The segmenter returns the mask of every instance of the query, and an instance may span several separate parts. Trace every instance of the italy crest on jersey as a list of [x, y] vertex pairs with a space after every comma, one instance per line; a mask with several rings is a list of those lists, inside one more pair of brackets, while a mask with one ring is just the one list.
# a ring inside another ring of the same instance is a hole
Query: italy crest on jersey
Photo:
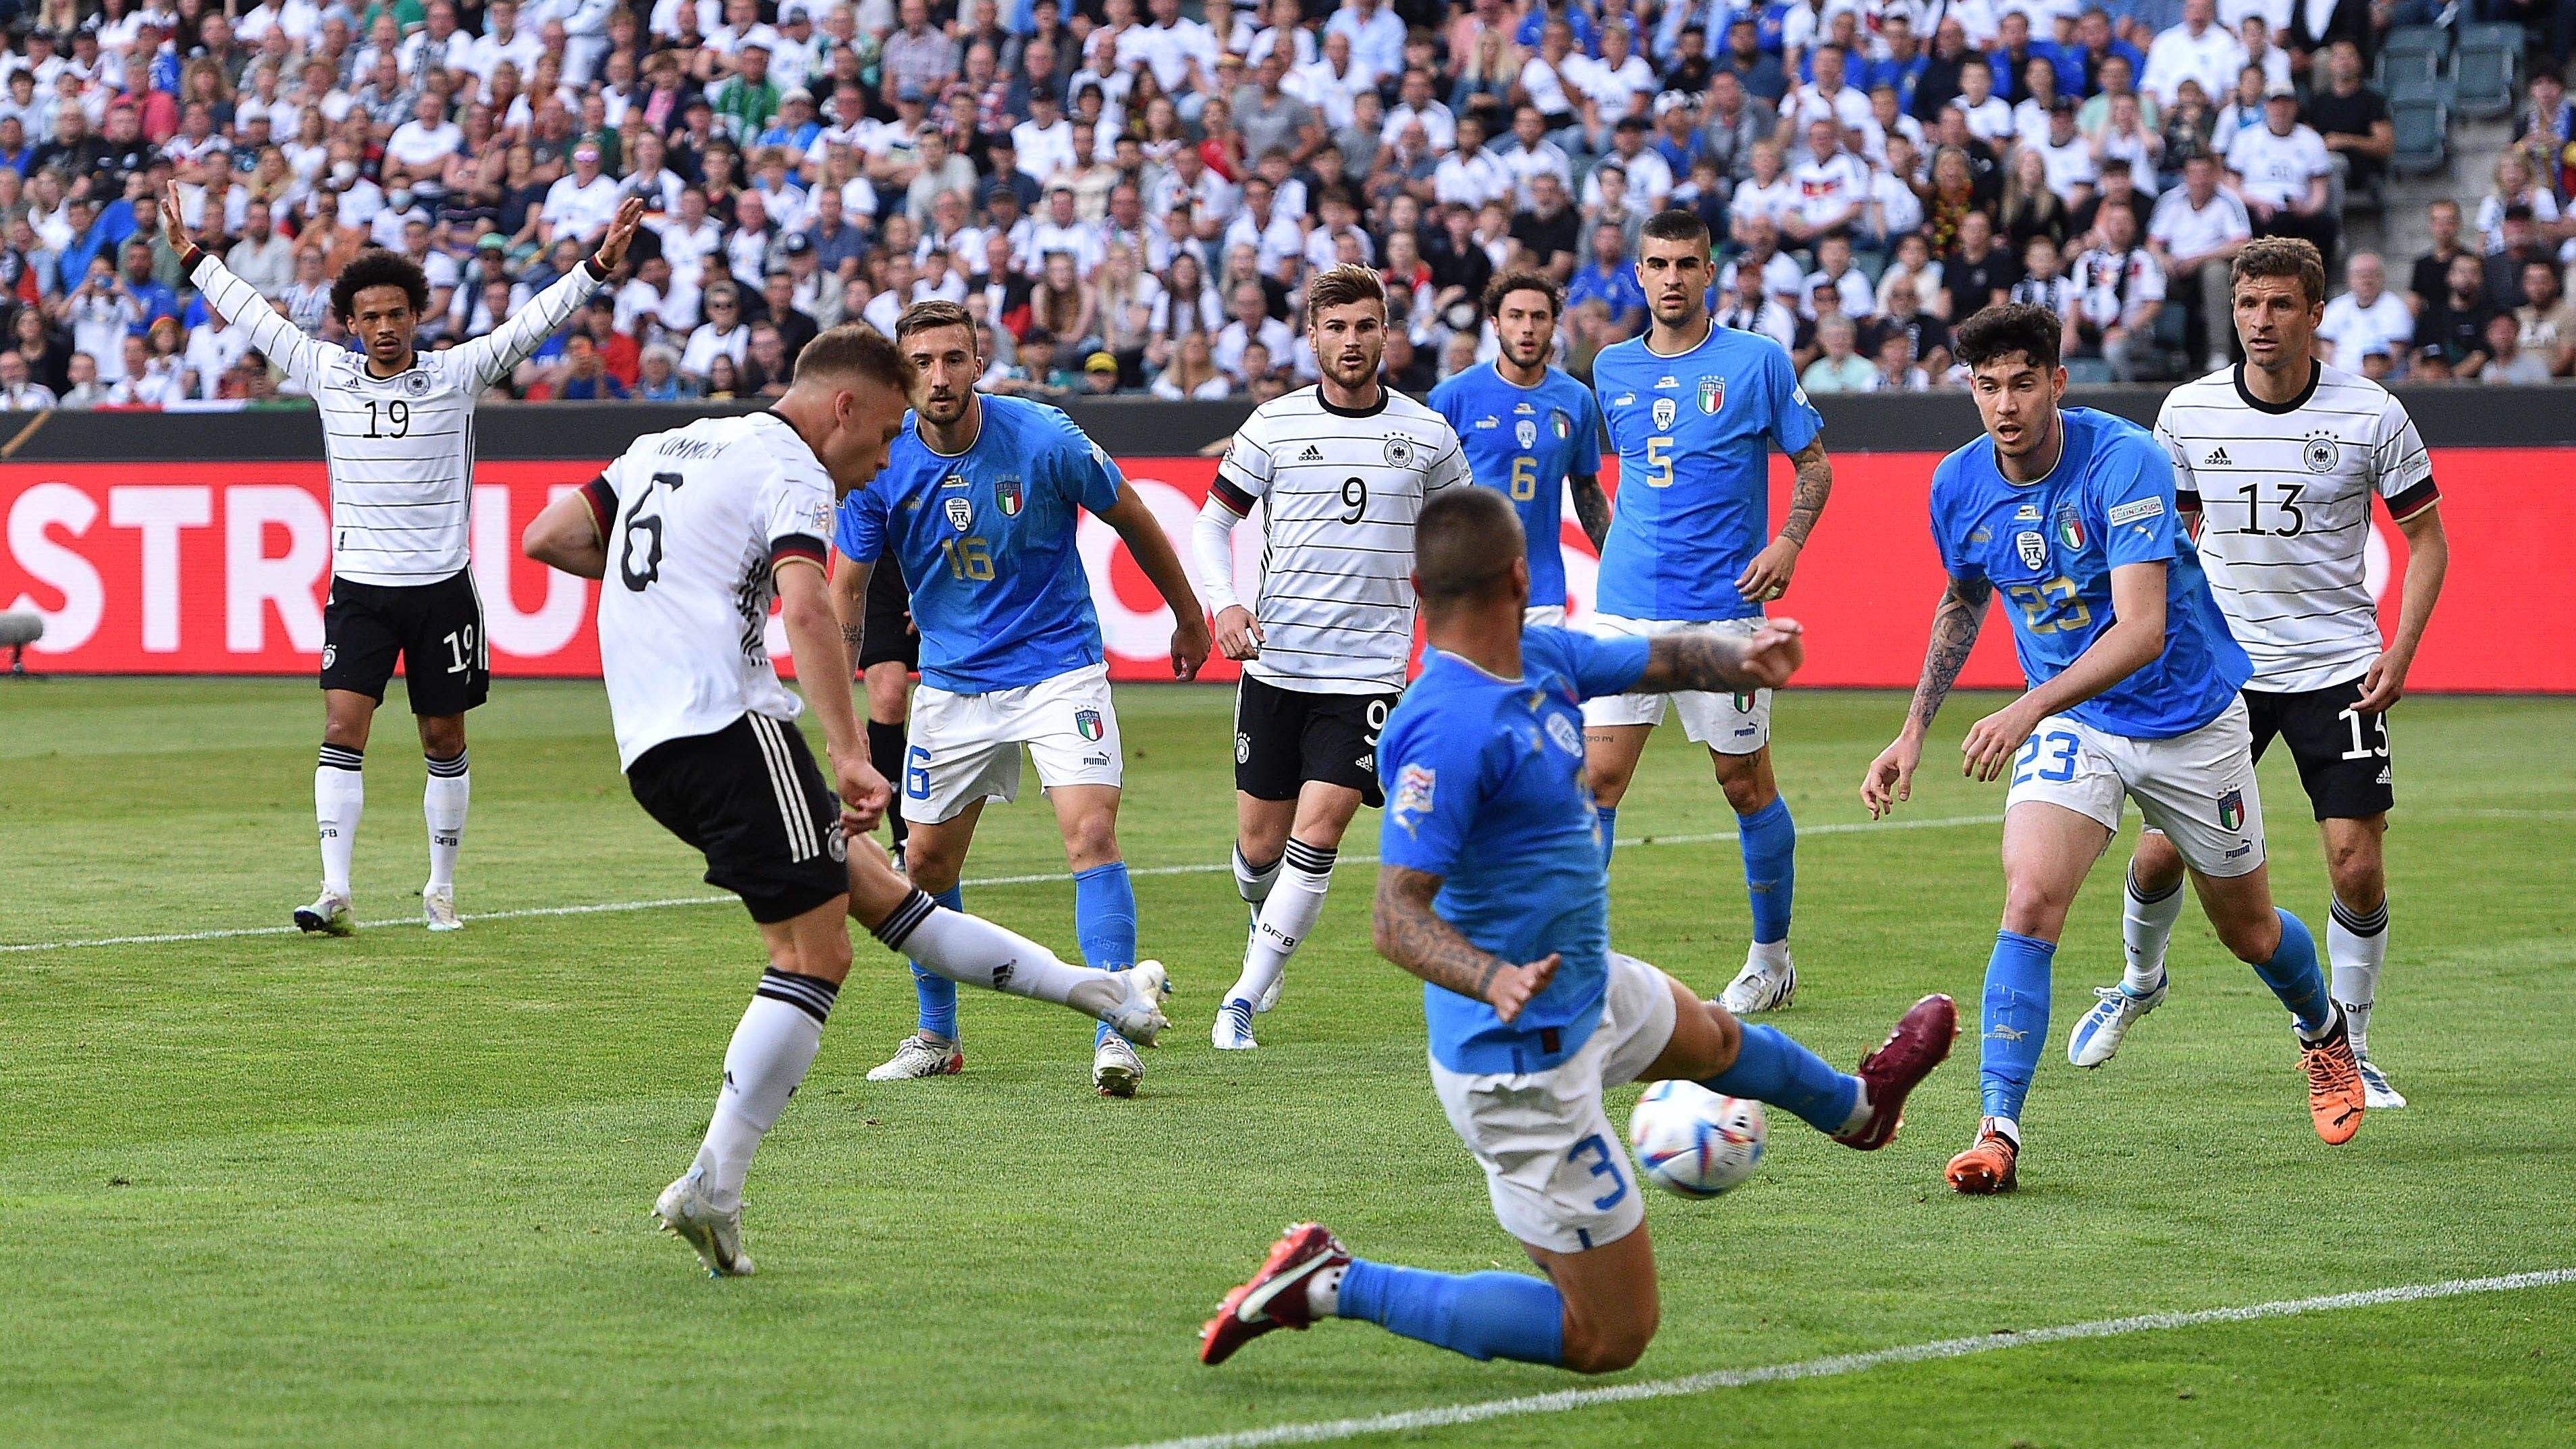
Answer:
[[1720, 377], [1706, 377], [1699, 380], [1697, 396], [1699, 410], [1706, 415], [1714, 415], [1722, 406], [1725, 388], [1724, 378]]
[[1526, 417], [1515, 422], [1515, 437], [1519, 446], [1525, 450], [1534, 446], [1537, 438], [1537, 428], [1534, 421]]
[[945, 500], [944, 507], [945, 515], [956, 531], [963, 533], [970, 527], [972, 520], [972, 503], [966, 497], [958, 496]]
[[1001, 511], [1005, 517], [1018, 517], [1024, 505], [1024, 491], [1021, 479], [1013, 476], [999, 479], [995, 484], [995, 497]]
[[1562, 441], [1570, 439], [1573, 431], [1573, 422], [1569, 413], [1562, 409], [1551, 409], [1549, 419], [1551, 431], [1558, 440]]
[[2055, 515], [2055, 528], [2058, 539], [2069, 551], [2080, 551], [2084, 546], [2086, 537], [2082, 521], [2073, 504], [2069, 503], [2060, 506]]
[[2241, 828], [2246, 818], [2241, 790], [2230, 790], [2219, 799], [2217, 806], [2217, 820], [2222, 830], [2235, 831]]
[[1096, 742], [1103, 738], [1104, 731], [1102, 717], [1097, 710], [1085, 708], [1076, 711], [1074, 717], [1077, 731], [1086, 742]]

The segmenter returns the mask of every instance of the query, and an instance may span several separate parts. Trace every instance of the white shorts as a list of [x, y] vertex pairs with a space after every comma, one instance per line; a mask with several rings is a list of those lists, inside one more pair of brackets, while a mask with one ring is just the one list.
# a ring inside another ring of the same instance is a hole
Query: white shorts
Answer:
[[1524, 608], [1524, 627], [1539, 627], [1564, 628], [1566, 620], [1566, 608], [1562, 605], [1532, 605]]
[[[1678, 692], [1670, 694], [1636, 693], [1585, 700], [1583, 710], [1586, 727], [1661, 725], [1668, 698], [1677, 709], [1688, 737], [1724, 755], [1750, 755], [1768, 746], [1772, 690], [1762, 689], [1744, 693]], [[1599, 637], [1658, 637], [1692, 630], [1737, 637], [1751, 636], [1766, 621], [1760, 617], [1720, 621], [1644, 621], [1596, 613], [1590, 621], [1590, 632]]]
[[2136, 739], [2108, 734], [2061, 715], [2044, 718], [2014, 760], [2006, 807], [2037, 800], [2074, 810], [2117, 832], [2125, 797], [2136, 799], [2147, 826], [2167, 834], [2190, 868], [2209, 878], [2247, 875], [2266, 861], [2263, 820], [2246, 707], [2240, 697], [2209, 723], [2189, 733], [2167, 739]]
[[1456, 1132], [1485, 1170], [1494, 1213], [1504, 1229], [1522, 1242], [1558, 1252], [1582, 1251], [1615, 1243], [1642, 1223], [1641, 1188], [1632, 1170], [1623, 1133], [1609, 1122], [1602, 1102], [1605, 1088], [1635, 1080], [1662, 1054], [1673, 1033], [1677, 1010], [1670, 977], [1648, 963], [1614, 952], [1609, 957], [1607, 995], [1599, 1026], [1574, 1055], [1552, 1069], [1526, 1074], [1460, 1074], [1431, 1061], [1434, 1088]]
[[1121, 737], [1104, 664], [1094, 664], [1026, 686], [977, 694], [960, 694], [922, 685], [912, 699], [901, 811], [907, 821], [936, 824], [951, 819], [976, 800], [1017, 798], [1023, 745], [1035, 761], [1042, 788], [1076, 785], [1122, 785]]

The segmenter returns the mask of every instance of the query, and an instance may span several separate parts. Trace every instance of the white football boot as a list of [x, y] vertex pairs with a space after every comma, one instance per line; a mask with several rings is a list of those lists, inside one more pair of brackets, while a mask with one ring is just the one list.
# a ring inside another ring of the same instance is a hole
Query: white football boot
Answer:
[[1757, 954], [1749, 958], [1744, 968], [1722, 993], [1721, 1004], [1732, 1014], [1739, 1016], [1789, 1007], [1793, 1001], [1797, 983], [1795, 964], [1783, 948], [1775, 970]]
[[2382, 1071], [2365, 1056], [2358, 1061], [2358, 1070], [2365, 1089], [2367, 1111], [2375, 1111], [2401, 1109], [2407, 1106], [2407, 1099], [2392, 1086]]
[[1093, 1068], [1093, 1082], [1100, 1096], [1118, 1098], [1133, 1098], [1144, 1073], [1142, 1061], [1135, 1048], [1127, 1039], [1113, 1033], [1100, 1036], [1096, 1044]]
[[425, 887], [422, 894], [424, 919], [428, 930], [435, 933], [455, 932], [464, 928], [456, 909], [452, 890], [431, 890]]
[[353, 936], [356, 928], [350, 902], [347, 897], [324, 891], [312, 905], [297, 909], [293, 915], [294, 924], [305, 932], [341, 937]]
[[2125, 983], [2096, 990], [2097, 1002], [2076, 1024], [2069, 1037], [2067, 1051], [2070, 1062], [2077, 1067], [2090, 1068], [2101, 1066], [2113, 1057], [2131, 1026], [2165, 1000], [2169, 989], [2169, 977], [2161, 977], [2152, 991], [2142, 995], [2132, 993]]
[[755, 1270], [752, 1260], [742, 1250], [740, 1242], [740, 1210], [717, 1211], [706, 1198], [700, 1170], [693, 1168], [688, 1174], [670, 1184], [658, 1198], [654, 1211], [662, 1229], [688, 1244], [712, 1277], [751, 1276]]
[[1212, 1025], [1212, 1046], [1220, 1051], [1247, 1051], [1256, 1049], [1258, 1044], [1251, 1032], [1251, 1017], [1259, 1008], [1241, 997], [1231, 997], [1221, 1008]]
[[1101, 1019], [1119, 1036], [1139, 1046], [1154, 1047], [1161, 1032], [1171, 1026], [1161, 1007], [1171, 993], [1167, 969], [1157, 961], [1147, 960], [1116, 974], [1122, 977], [1127, 995]]
[[962, 1049], [957, 1043], [935, 1041], [916, 1032], [901, 1041], [892, 1058], [869, 1071], [865, 1076], [868, 1081], [884, 1082], [959, 1074], [963, 1067]]

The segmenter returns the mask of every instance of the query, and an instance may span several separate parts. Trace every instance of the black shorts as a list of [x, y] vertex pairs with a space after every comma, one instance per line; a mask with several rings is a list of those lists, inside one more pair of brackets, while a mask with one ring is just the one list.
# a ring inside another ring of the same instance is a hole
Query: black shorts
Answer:
[[789, 920], [848, 892], [849, 884], [839, 806], [795, 725], [762, 715], [748, 714], [715, 733], [665, 741], [644, 752], [626, 772], [634, 798], [659, 822], [706, 857], [705, 882], [741, 896], [756, 922], [770, 923]]
[[879, 663], [902, 662], [909, 671], [918, 669], [919, 638], [910, 618], [908, 585], [895, 554], [888, 552], [871, 568], [865, 599], [862, 643], [855, 667], [862, 671]]
[[2357, 712], [2352, 708], [2362, 693], [2359, 678], [2341, 684], [2304, 692], [2244, 691], [2255, 759], [2259, 761], [2276, 735], [2288, 745], [2318, 820], [2370, 818], [2387, 812], [2393, 805], [2390, 742], [2383, 714]]
[[324, 614], [325, 631], [319, 679], [321, 689], [360, 692], [381, 703], [398, 656], [404, 667], [411, 709], [417, 716], [458, 716], [486, 701], [489, 684], [489, 653], [481, 603], [469, 569], [437, 582], [418, 586], [373, 585], [334, 578]]
[[1247, 675], [1239, 681], [1235, 743], [1237, 789], [1255, 798], [1274, 801], [1294, 800], [1305, 782], [1314, 781], [1357, 789], [1371, 808], [1383, 806], [1375, 759], [1379, 736], [1400, 692], [1377, 694], [1310, 693], [1279, 688]]

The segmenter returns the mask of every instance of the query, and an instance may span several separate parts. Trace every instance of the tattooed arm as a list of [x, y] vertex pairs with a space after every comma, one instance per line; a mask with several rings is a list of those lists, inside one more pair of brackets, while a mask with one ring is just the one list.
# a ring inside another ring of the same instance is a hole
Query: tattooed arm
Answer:
[[1911, 781], [1929, 727], [1973, 649], [1992, 594], [1991, 582], [1950, 578], [1936, 611], [1924, 664], [1899, 737], [1872, 763], [1864, 779], [1861, 795], [1874, 820], [1892, 811], [1896, 803], [1910, 798]]
[[1822, 512], [1832, 490], [1832, 466], [1820, 435], [1791, 456], [1795, 471], [1791, 506], [1777, 537], [1755, 557], [1736, 581], [1735, 588], [1747, 599], [1759, 602], [1780, 598], [1789, 585], [1798, 558]]
[[1782, 687], [1803, 660], [1802, 627], [1792, 619], [1770, 619], [1751, 636], [1739, 637], [1687, 632], [1655, 637], [1649, 644], [1646, 668], [1633, 687], [1635, 692], [1654, 693], [1698, 691], [1729, 692]]
[[835, 565], [832, 572], [832, 598], [849, 658], [854, 661], [859, 658], [863, 641], [868, 585], [873, 566], [870, 562], [839, 555], [836, 550]]
[[1597, 551], [1604, 547], [1611, 520], [1611, 503], [1598, 477], [1578, 477], [1569, 480], [1579, 524]]
[[1502, 1022], [1509, 1023], [1550, 981], [1560, 959], [1555, 953], [1525, 965], [1513, 965], [1472, 945], [1456, 928], [1433, 913], [1432, 902], [1444, 878], [1390, 864], [1381, 868], [1373, 909], [1373, 943], [1381, 955], [1429, 983], [1491, 1005]]

